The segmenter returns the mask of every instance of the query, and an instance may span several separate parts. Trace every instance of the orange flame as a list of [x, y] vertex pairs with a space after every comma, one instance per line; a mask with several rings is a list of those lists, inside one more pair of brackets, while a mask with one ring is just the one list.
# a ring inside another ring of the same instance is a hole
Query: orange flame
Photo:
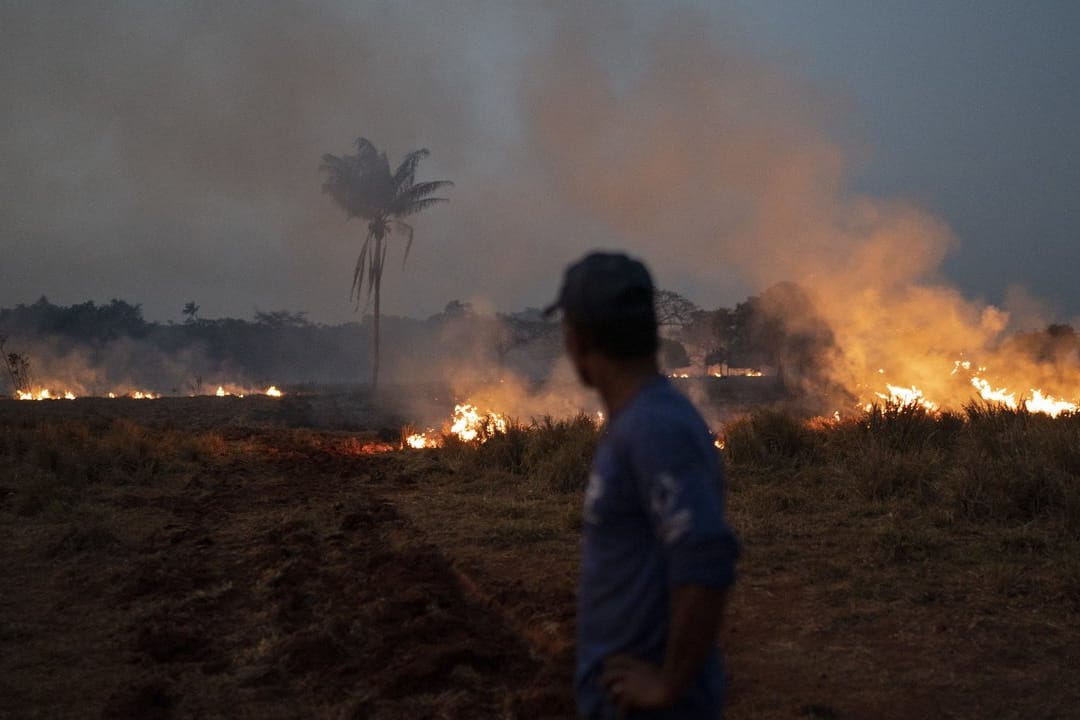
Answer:
[[449, 431], [465, 442], [472, 442], [478, 439], [483, 442], [495, 434], [505, 434], [509, 426], [505, 416], [492, 412], [481, 414], [474, 405], [464, 403], [455, 406], [453, 421]]
[[69, 390], [66, 390], [62, 393], [57, 392], [55, 393], [46, 388], [39, 388], [36, 393], [32, 390], [16, 390], [15, 397], [20, 400], [35, 400], [39, 401], [46, 400], [60, 400], [58, 399], [72, 400], [76, 399], [75, 394]]

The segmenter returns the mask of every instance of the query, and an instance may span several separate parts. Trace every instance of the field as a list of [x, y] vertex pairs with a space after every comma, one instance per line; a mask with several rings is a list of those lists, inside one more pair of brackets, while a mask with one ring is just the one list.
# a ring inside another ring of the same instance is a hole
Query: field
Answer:
[[[571, 684], [581, 487], [597, 429], [585, 418], [517, 428], [480, 446], [452, 442], [440, 450], [399, 451], [393, 417], [361, 402], [339, 403], [353, 423], [315, 422], [309, 406], [263, 398], [0, 402], [0, 717], [572, 718]], [[762, 412], [726, 428], [730, 515], [745, 548], [722, 637], [731, 675], [730, 718], [1080, 718], [1080, 417], [1052, 419], [973, 405], [964, 413], [932, 416], [915, 408], [888, 408], [847, 423], [801, 422], [778, 412]]]

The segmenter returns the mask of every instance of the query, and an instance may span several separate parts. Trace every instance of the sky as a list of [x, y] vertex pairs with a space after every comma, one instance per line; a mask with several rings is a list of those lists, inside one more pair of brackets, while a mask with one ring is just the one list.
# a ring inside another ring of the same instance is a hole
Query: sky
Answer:
[[681, 292], [704, 307], [729, 306], [781, 279], [819, 287], [902, 283], [944, 286], [972, 303], [1000, 305], [1019, 323], [1080, 318], [1080, 83], [1080, 6], [1071, 3], [929, 2], [453, 2], [66, 2], [0, 0], [0, 307], [32, 302], [42, 295], [63, 304], [119, 298], [141, 303], [149, 320], [180, 320], [184, 303], [198, 302], [203, 317], [250, 317], [255, 310], [302, 310], [319, 323], [353, 320], [348, 287], [364, 231], [320, 192], [320, 157], [348, 152], [361, 135], [396, 158], [413, 149], [430, 148], [417, 179], [452, 179], [448, 202], [411, 219], [417, 235], [406, 265], [396, 245], [383, 282], [383, 313], [426, 318], [457, 298], [487, 310], [511, 311], [550, 302], [564, 266], [592, 248], [624, 249], [648, 261], [658, 285]]

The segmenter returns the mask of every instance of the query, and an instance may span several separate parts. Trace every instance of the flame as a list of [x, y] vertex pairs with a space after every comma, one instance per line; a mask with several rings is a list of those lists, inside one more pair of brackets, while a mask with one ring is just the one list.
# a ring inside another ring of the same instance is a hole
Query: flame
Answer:
[[[1078, 411], [1078, 404], [1055, 397], [1038, 388], [1030, 387], [1026, 396], [1013, 389], [993, 383], [982, 375], [988, 371], [985, 366], [975, 364], [968, 360], [956, 360], [949, 374], [953, 376], [967, 375], [971, 386], [977, 391], [978, 397], [990, 403], [999, 404], [1014, 410], [1021, 408], [1033, 413], [1041, 413], [1056, 417]], [[888, 393], [874, 392], [875, 396], [893, 404], [905, 405], [916, 404], [935, 412], [941, 409], [940, 404], [927, 398], [922, 390], [915, 386], [903, 387], [885, 383]], [[868, 412], [872, 407], [872, 402], [863, 406]], [[878, 374], [885, 374], [884, 369], [879, 369]]]
[[[509, 421], [504, 415], [490, 411], [481, 413], [475, 405], [468, 403], [456, 404], [451, 420], [446, 425], [445, 435], [452, 435], [464, 442], [475, 442], [484, 443], [494, 435], [506, 433], [509, 428]], [[442, 446], [442, 439], [436, 436], [436, 431], [430, 428], [424, 432], [412, 432], [412, 428], [407, 426], [404, 430], [403, 448], [421, 449], [426, 448], [437, 448]]]
[[[56, 391], [45, 388], [16, 390], [15, 397], [20, 400], [56, 400], [60, 399], [73, 400], [78, 398], [72, 390]], [[285, 394], [277, 387], [272, 385], [261, 391], [250, 392], [232, 385], [219, 386], [214, 394], [218, 397], [232, 396], [242, 398], [249, 394], [259, 394], [276, 398], [281, 397]], [[103, 396], [110, 399], [123, 398], [142, 400], [153, 400], [163, 398], [162, 394], [146, 390], [110, 391]]]
[[63, 399], [68, 400], [72, 400], [76, 399], [75, 394], [69, 390], [66, 390], [62, 393], [57, 392], [55, 393], [46, 388], [40, 388], [36, 393], [32, 390], [16, 390], [15, 396], [20, 400], [35, 400], [39, 401], [46, 400], [58, 400]]
[[481, 414], [473, 404], [464, 403], [455, 406], [453, 420], [449, 432], [465, 442], [472, 442], [478, 439], [483, 442], [493, 435], [499, 433], [507, 433], [508, 423], [505, 417], [497, 413], [491, 412]]
[[913, 385], [909, 388], [905, 387], [895, 386], [887, 383], [886, 387], [889, 391], [887, 395], [879, 392], [874, 394], [890, 404], [906, 406], [911, 405], [919, 405], [930, 411], [936, 411], [940, 408], [937, 404], [925, 398], [923, 391]]
[[436, 448], [440, 446], [438, 440], [431, 438], [425, 433], [414, 433], [407, 436], [405, 443], [407, 447], [415, 449]]
[[1078, 409], [1077, 404], [1054, 398], [1051, 396], [1045, 396], [1037, 389], [1032, 391], [1032, 398], [1025, 401], [1025, 407], [1030, 412], [1044, 413], [1056, 418], [1063, 413], [1076, 413]]

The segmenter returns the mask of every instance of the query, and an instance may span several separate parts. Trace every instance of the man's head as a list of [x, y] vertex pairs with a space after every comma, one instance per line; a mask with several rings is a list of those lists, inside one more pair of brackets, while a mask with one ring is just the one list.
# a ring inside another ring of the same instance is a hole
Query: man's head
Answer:
[[548, 317], [558, 310], [562, 311], [566, 350], [580, 377], [587, 385], [596, 386], [596, 375], [604, 364], [622, 364], [654, 360], [658, 345], [652, 279], [642, 263], [623, 254], [594, 252], [568, 267], [557, 300], [544, 311]]

